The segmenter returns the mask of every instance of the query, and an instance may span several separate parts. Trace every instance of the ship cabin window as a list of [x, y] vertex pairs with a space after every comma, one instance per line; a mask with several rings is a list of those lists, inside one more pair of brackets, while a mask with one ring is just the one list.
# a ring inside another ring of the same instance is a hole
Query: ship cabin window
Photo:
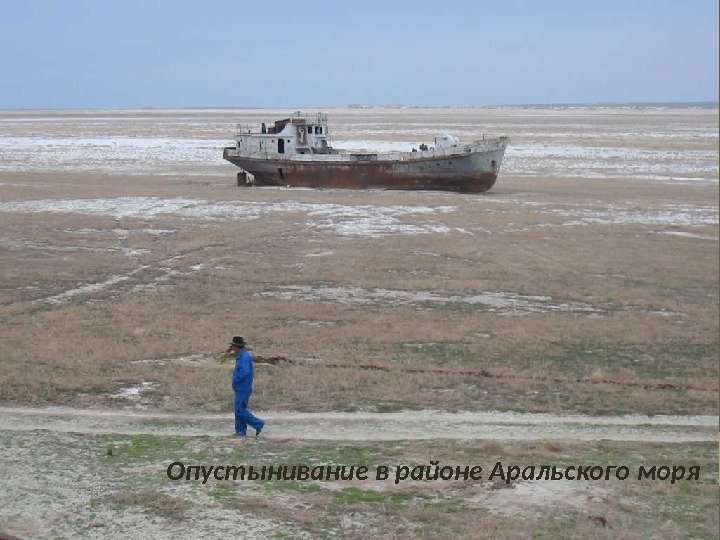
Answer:
[[315, 134], [322, 134], [322, 126], [315, 126]]
[[312, 134], [313, 132], [313, 127], [312, 125], [308, 125], [307, 128], [307, 132], [308, 134]]

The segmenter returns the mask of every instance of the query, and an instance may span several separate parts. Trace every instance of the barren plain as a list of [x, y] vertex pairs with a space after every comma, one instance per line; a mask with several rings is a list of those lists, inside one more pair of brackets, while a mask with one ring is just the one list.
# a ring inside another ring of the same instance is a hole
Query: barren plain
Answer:
[[[244, 109], [0, 111], [0, 441], [0, 531], [26, 537], [139, 535], [168, 538], [199, 530], [209, 537], [233, 534], [319, 537], [370, 534], [393, 536], [642, 536], [717, 536], [718, 292], [718, 112], [716, 108], [653, 107], [538, 107], [479, 109], [329, 109], [333, 141], [341, 148], [408, 149], [447, 131], [461, 136], [508, 135], [512, 138], [495, 188], [482, 195], [424, 192], [235, 188], [235, 167], [220, 159], [237, 123], [273, 121], [289, 111]], [[502, 490], [492, 483], [407, 484], [257, 483], [176, 484], [168, 480], [164, 468], [177, 459], [205, 463], [427, 463], [434, 458], [453, 463], [700, 464], [701, 480], [672, 485], [658, 481], [517, 482]], [[259, 358], [252, 408], [269, 419], [266, 437], [246, 442], [230, 440], [230, 362], [219, 354], [233, 335], [243, 335]]]

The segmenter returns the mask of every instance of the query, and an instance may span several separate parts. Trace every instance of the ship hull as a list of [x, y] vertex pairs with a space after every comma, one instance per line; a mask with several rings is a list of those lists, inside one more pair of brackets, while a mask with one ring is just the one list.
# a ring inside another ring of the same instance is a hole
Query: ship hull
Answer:
[[239, 155], [230, 148], [225, 149], [224, 158], [244, 170], [238, 176], [238, 184], [248, 183], [252, 185], [358, 189], [376, 188], [406, 190], [435, 190], [477, 193], [489, 190], [495, 183], [506, 144], [496, 144], [481, 151], [473, 151], [468, 148], [461, 153], [413, 157], [402, 159], [382, 159], [382, 154], [349, 154], [325, 159], [294, 159], [290, 157]]

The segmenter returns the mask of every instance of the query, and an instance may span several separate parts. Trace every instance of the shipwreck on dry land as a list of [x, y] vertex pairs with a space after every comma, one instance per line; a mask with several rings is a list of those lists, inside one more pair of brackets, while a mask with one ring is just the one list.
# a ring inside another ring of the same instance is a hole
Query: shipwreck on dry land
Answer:
[[436, 136], [432, 147], [422, 143], [410, 152], [371, 152], [334, 149], [329, 143], [328, 121], [325, 113], [308, 116], [298, 112], [269, 126], [263, 123], [260, 132], [254, 132], [248, 124], [237, 125], [234, 146], [224, 148], [223, 157], [243, 170], [238, 173], [238, 185], [288, 186], [321, 188], [325, 187], [358, 189], [373, 188], [416, 190], [440, 190], [464, 192], [485, 192], [495, 184], [509, 137], [485, 138], [469, 143], [461, 143], [456, 136], [447, 134]]

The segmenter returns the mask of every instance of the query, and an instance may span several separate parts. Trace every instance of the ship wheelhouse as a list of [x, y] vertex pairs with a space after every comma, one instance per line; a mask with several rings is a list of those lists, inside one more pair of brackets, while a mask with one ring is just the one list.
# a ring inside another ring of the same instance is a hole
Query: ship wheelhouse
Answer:
[[263, 123], [259, 132], [253, 132], [250, 124], [238, 124], [235, 138], [238, 155], [259, 154], [279, 154], [283, 155], [304, 154], [321, 154], [334, 153], [328, 141], [329, 133], [326, 113], [318, 113], [313, 116], [304, 115], [298, 111], [290, 117], [276, 121], [270, 126]]

